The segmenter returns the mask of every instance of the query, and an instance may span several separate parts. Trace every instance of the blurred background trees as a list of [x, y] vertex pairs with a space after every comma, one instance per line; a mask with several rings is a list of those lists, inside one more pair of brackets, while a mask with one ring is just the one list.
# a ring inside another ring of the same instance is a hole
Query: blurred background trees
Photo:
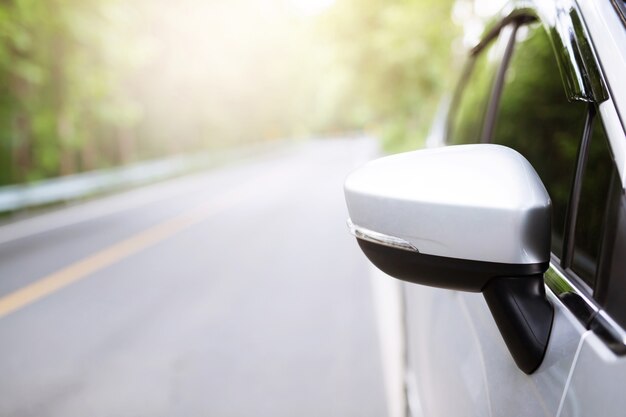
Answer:
[[350, 106], [342, 112], [337, 109], [336, 113], [349, 118], [355, 126], [364, 126], [375, 131], [385, 142], [386, 148], [394, 150], [410, 149], [420, 146], [431, 122], [443, 92], [450, 89], [452, 79], [457, 73], [451, 69], [453, 42], [458, 39], [459, 28], [452, 24], [452, 10], [454, 2], [449, 0], [437, 1], [428, 0], [402, 1], [368, 0], [346, 0], [337, 3], [330, 20], [331, 31], [339, 54], [339, 66], [348, 70]]
[[277, 139], [365, 130], [377, 133], [391, 149], [417, 148], [426, 132], [443, 91], [449, 89], [455, 73], [450, 50], [460, 31], [451, 23], [453, 1], [415, 0], [178, 0], [8, 0], [0, 4], [0, 186], [124, 164], [136, 161]]

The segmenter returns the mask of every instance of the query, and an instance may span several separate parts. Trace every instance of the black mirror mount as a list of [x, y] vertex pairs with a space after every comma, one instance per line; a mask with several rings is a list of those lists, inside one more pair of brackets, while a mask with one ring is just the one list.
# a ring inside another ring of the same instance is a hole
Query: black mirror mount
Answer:
[[515, 362], [520, 369], [527, 374], [532, 374], [542, 362], [547, 348], [554, 317], [554, 308], [547, 299], [545, 292], [543, 274], [537, 274], [533, 276], [513, 277], [501, 277], [490, 281], [483, 290], [484, 297], [505, 342]]

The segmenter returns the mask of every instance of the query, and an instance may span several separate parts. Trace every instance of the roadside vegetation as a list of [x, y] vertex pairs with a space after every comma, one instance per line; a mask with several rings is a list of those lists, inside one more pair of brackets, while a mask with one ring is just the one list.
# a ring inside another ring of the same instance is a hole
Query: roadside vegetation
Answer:
[[443, 90], [448, 88], [454, 73], [450, 49], [459, 31], [451, 22], [452, 0], [338, 0], [330, 8], [314, 13], [305, 13], [289, 1], [117, 0], [8, 0], [0, 4], [0, 185], [22, 183], [161, 157], [224, 148], [253, 142], [355, 131], [369, 131], [383, 138], [388, 149], [397, 150], [417, 147], [424, 136]]

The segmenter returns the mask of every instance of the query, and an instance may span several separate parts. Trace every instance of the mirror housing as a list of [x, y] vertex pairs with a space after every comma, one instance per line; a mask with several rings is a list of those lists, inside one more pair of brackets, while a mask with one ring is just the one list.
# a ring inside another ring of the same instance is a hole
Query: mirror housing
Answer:
[[500, 145], [481, 144], [455, 146], [410, 152], [382, 158], [368, 163], [349, 175], [345, 183], [345, 195], [350, 217], [348, 225], [364, 252], [373, 263], [390, 275], [411, 282], [451, 289], [479, 292], [490, 279], [499, 276], [523, 276], [541, 273], [547, 269], [550, 253], [550, 197], [532, 166], [516, 151]]
[[530, 374], [541, 364], [551, 330], [553, 310], [545, 295], [542, 275], [548, 269], [550, 256], [551, 203], [548, 193], [534, 169], [522, 155], [507, 147], [491, 144], [476, 144], [422, 150], [389, 156], [369, 162], [349, 175], [345, 183], [345, 195], [349, 213], [348, 227], [368, 259], [386, 274], [409, 282], [448, 289], [483, 293], [507, 346], [519, 368]]

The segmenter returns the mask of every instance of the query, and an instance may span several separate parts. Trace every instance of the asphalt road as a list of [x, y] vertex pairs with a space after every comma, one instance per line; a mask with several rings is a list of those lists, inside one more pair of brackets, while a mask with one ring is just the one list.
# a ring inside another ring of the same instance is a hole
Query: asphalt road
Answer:
[[0, 226], [0, 416], [203, 416], [222, 417], [273, 416], [359, 416], [386, 416], [383, 381], [367, 263], [346, 230], [342, 183], [349, 170], [375, 155], [375, 144], [370, 140], [316, 140], [233, 165], [96, 200]]

